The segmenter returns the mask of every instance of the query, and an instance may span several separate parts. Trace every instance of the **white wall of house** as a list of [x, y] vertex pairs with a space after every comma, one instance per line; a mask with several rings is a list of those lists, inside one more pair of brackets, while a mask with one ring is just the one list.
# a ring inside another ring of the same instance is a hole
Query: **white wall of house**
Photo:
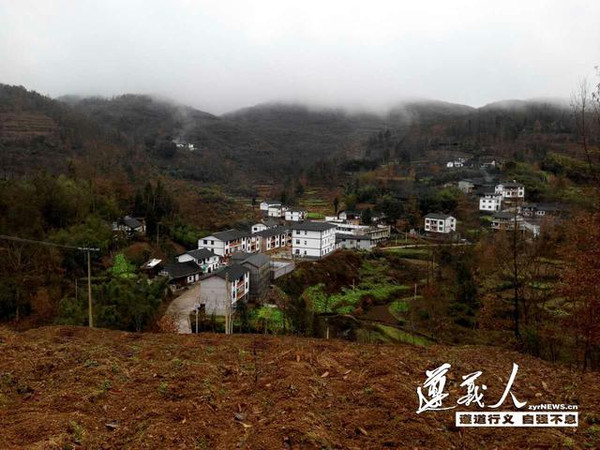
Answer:
[[226, 256], [226, 251], [227, 247], [226, 242], [222, 241], [218, 239], [213, 236], [207, 236], [198, 240], [198, 248], [201, 249], [205, 248], [210, 250], [217, 255], [222, 257]]
[[374, 242], [370, 239], [361, 239], [357, 237], [353, 238], [347, 237], [349, 238], [343, 238], [337, 243], [337, 248], [351, 249], [366, 250], [370, 250], [375, 246]]
[[256, 223], [258, 224], [254, 224], [251, 228], [253, 234], [254, 233], [267, 229], [267, 227], [265, 224], [261, 223]]
[[495, 186], [495, 193], [500, 194], [504, 197], [503, 198], [512, 199], [525, 198], [525, 189], [523, 185], [513, 186], [508, 185], [504, 184], [499, 184]]
[[286, 210], [288, 211], [285, 211], [285, 220], [288, 221], [296, 221], [296, 222], [305, 220], [306, 216], [306, 211], [305, 211]]
[[275, 235], [273, 236], [261, 237], [261, 251], [268, 251], [276, 249], [285, 247], [288, 243], [288, 238], [286, 233]]
[[268, 217], [272, 217], [279, 218], [284, 217], [287, 209], [285, 206], [277, 205], [269, 205], [267, 212]]
[[[212, 276], [201, 281], [200, 286], [200, 299], [199, 303], [205, 305], [205, 311], [207, 315], [215, 314], [221, 316], [225, 315], [227, 294], [226, 281], [222, 278], [218, 276]], [[249, 290], [249, 274], [245, 273], [242, 279], [230, 281], [231, 305], [233, 307], [247, 295]]]
[[220, 267], [220, 259], [217, 255], [201, 260], [199, 260], [186, 253], [183, 254], [176, 257], [179, 263], [189, 262], [187, 261], [193, 261], [201, 267], [203, 267], [203, 273], [213, 272]]
[[479, 200], [479, 211], [500, 211], [501, 207], [502, 199], [502, 195], [498, 194], [486, 194], [481, 196]]
[[456, 230], [456, 220], [453, 216], [448, 216], [444, 219], [430, 218], [426, 217], [424, 227], [425, 231], [431, 232], [442, 233], [449, 233]]
[[469, 193], [473, 191], [475, 184], [467, 180], [460, 180], [458, 183], [458, 189], [465, 193]]
[[253, 252], [258, 251], [258, 249], [253, 247], [258, 247], [258, 243], [256, 241], [252, 242], [251, 238], [243, 238], [231, 241], [222, 241], [212, 236], [206, 237], [198, 240], [198, 248], [200, 249], [205, 248], [211, 250], [217, 255], [223, 257], [227, 257], [234, 253], [242, 251]]
[[319, 258], [325, 256], [330, 253], [335, 249], [335, 229], [333, 227], [324, 231], [292, 230], [292, 251], [294, 256], [309, 257], [314, 257]]

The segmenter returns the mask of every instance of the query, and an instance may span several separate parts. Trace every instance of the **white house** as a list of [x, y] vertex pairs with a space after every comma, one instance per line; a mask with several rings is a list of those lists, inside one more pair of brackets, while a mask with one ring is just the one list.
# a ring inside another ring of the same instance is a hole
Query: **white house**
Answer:
[[272, 204], [274, 205], [269, 205], [267, 211], [267, 216], [269, 217], [280, 218], [285, 217], [285, 212], [287, 211], [287, 207], [280, 204]]
[[502, 194], [497, 193], [493, 192], [488, 192], [482, 194], [479, 199], [479, 211], [500, 211], [503, 197]]
[[460, 157], [454, 160], [450, 161], [447, 162], [446, 165], [447, 168], [459, 168], [464, 167], [465, 159], [466, 158]]
[[289, 240], [290, 232], [288, 228], [279, 226], [278, 227], [270, 228], [258, 232], [254, 234], [260, 238], [260, 250], [264, 252], [274, 250], [280, 248], [285, 248], [289, 244]]
[[250, 290], [250, 270], [238, 264], [234, 264], [221, 270], [214, 272], [203, 277], [200, 282], [200, 297], [199, 299], [200, 307], [208, 315], [225, 315], [227, 307], [226, 302], [228, 302], [232, 309], [236, 306], [238, 302], [245, 300]]
[[443, 214], [431, 213], [425, 216], [424, 230], [428, 232], [443, 233], [447, 234], [451, 232], [456, 231], [456, 219], [452, 216]]
[[281, 206], [281, 202], [277, 201], [275, 201], [263, 200], [260, 204], [260, 210], [266, 212], [268, 211], [270, 205], [271, 206]]
[[332, 252], [335, 248], [335, 234], [336, 226], [332, 224], [324, 222], [300, 222], [292, 226], [292, 251], [295, 256], [320, 258]]
[[532, 203], [522, 205], [521, 212], [524, 217], [542, 217], [552, 215], [559, 215], [561, 211], [561, 208], [554, 204]]
[[202, 274], [202, 270], [194, 261], [188, 261], [180, 263], [170, 264], [163, 267], [158, 274], [168, 278], [168, 284], [174, 289], [180, 288], [196, 282], [199, 280]]
[[251, 226], [251, 231], [253, 234], [267, 229], [269, 227], [263, 223], [260, 222], [255, 224]]
[[285, 211], [285, 220], [288, 221], [293, 221], [297, 222], [306, 220], [307, 211], [303, 209], [290, 208]]
[[233, 253], [240, 251], [250, 252], [258, 250], [256, 249], [252, 250], [252, 242], [250, 233], [234, 229], [216, 233], [198, 240], [198, 248], [210, 250], [217, 255], [223, 257], [228, 257]]
[[201, 268], [203, 273], [210, 273], [216, 270], [220, 265], [220, 260], [219, 256], [212, 251], [205, 248], [200, 249], [194, 249], [177, 256], [177, 261], [181, 263], [192, 261], [195, 263]]
[[340, 212], [339, 212], [337, 218], [343, 221], [360, 221], [362, 212], [358, 211], [344, 210]]
[[506, 211], [502, 211], [494, 214], [492, 218], [491, 228], [495, 230], [515, 230], [515, 222], [518, 229], [523, 229], [523, 224], [524, 222], [523, 217], [515, 212]]
[[360, 235], [340, 233], [336, 233], [335, 237], [336, 243], [336, 248], [352, 249], [365, 250], [370, 250], [375, 247], [375, 243], [369, 235]]
[[122, 231], [127, 233], [131, 235], [134, 234], [145, 234], [146, 230], [145, 224], [140, 220], [136, 218], [126, 215], [113, 223], [113, 231]]
[[495, 193], [501, 194], [504, 199], [516, 200], [520, 199], [524, 199], [525, 195], [525, 187], [521, 184], [514, 181], [510, 182], [501, 183], [495, 186]]

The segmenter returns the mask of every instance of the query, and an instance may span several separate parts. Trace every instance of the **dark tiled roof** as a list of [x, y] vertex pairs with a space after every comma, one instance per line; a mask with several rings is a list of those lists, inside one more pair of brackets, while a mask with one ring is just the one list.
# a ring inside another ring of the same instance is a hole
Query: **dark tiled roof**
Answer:
[[177, 279], [201, 273], [200, 267], [192, 261], [188, 261], [188, 262], [172, 264], [165, 266], [164, 269], [168, 274], [171, 279]]
[[265, 265], [269, 265], [270, 261], [270, 257], [262, 253], [254, 253], [244, 260], [240, 262], [240, 264], [245, 265], [249, 264], [255, 267], [262, 267]]
[[369, 236], [365, 235], [357, 235], [345, 233], [336, 233], [336, 242], [340, 242], [343, 240], [351, 239], [352, 240], [369, 240], [370, 242], [371, 238]]
[[230, 281], [236, 280], [242, 277], [246, 273], [250, 271], [239, 264], [234, 264], [223, 269], [217, 272], [214, 272], [214, 275], [224, 279], [228, 276]]
[[453, 217], [447, 214], [431, 213], [430, 213], [426, 215], [425, 218], [436, 219], [440, 219], [444, 220], [448, 218], [449, 218]]
[[[515, 218], [515, 213], [508, 211], [502, 211], [500, 212], [496, 212], [493, 216], [494, 219], [505, 219], [514, 220]], [[518, 220], [522, 219], [521, 218], [517, 213], [517, 220]]]
[[263, 224], [270, 228], [279, 225], [279, 221], [278, 221], [274, 219], [266, 219], [262, 221]]
[[559, 205], [555, 204], [545, 203], [540, 203], [536, 205], [537, 210], [550, 211], [559, 211], [562, 209]]
[[241, 252], [236, 252], [231, 255], [230, 258], [232, 261], [236, 261], [237, 262], [242, 261], [246, 259], [252, 255], [252, 253], [239, 251]]
[[138, 228], [142, 226], [142, 223], [137, 219], [130, 216], [124, 216], [121, 220], [121, 222], [130, 228], [134, 229]]
[[263, 237], [267, 237], [285, 234], [287, 234], [289, 230], [285, 227], [279, 226], [276, 227], [270, 228], [256, 232], [256, 233], [253, 234]]
[[501, 194], [500, 193], [496, 194], [495, 189], [493, 186], [485, 185], [487, 186], [481, 186], [476, 189], [476, 194], [481, 196], [486, 195], [497, 195], [501, 196]]
[[250, 236], [249, 232], [238, 230], [232, 229], [212, 234], [216, 239], [223, 241], [231, 241], [240, 239], [246, 237]]
[[292, 230], [316, 231], [322, 232], [336, 227], [336, 225], [325, 222], [313, 222], [308, 221], [304, 222], [300, 222], [291, 226]]
[[214, 257], [215, 255], [211, 250], [202, 248], [204, 249], [195, 249], [185, 252], [185, 253], [198, 260], [202, 260], [207, 259], [211, 257]]
[[502, 185], [503, 187], [514, 188], [520, 187], [524, 187], [524, 185], [520, 183], [509, 181], [511, 182], [502, 182], [498, 183], [498, 185]]

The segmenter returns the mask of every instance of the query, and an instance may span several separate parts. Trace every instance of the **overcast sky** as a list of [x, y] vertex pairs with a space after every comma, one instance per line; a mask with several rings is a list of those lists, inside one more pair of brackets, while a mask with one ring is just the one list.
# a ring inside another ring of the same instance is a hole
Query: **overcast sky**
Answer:
[[379, 1], [275, 0], [271, 1], [131, 0], [0, 0], [0, 83], [18, 84], [54, 97], [65, 94], [101, 95], [110, 96], [125, 93], [149, 93], [168, 97], [215, 114], [268, 101], [297, 101], [323, 105], [380, 108], [409, 97], [424, 97], [478, 106], [500, 99], [544, 97], [569, 97], [581, 77], [594, 78], [594, 66], [600, 65], [600, 0], [503, 0]]

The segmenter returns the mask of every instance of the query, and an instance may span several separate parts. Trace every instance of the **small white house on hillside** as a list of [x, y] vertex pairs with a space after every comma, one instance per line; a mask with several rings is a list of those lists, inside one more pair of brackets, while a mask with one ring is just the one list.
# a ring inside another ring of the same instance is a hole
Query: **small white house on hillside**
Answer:
[[502, 194], [497, 193], [493, 192], [486, 192], [481, 195], [479, 201], [479, 211], [500, 211], [503, 197]]
[[514, 181], [510, 182], [501, 183], [495, 186], [495, 193], [501, 194], [504, 199], [511, 199], [513, 200], [524, 199], [525, 195], [525, 189], [524, 185]]
[[293, 221], [297, 222], [306, 220], [307, 211], [303, 209], [290, 208], [285, 211], [285, 220], [288, 221]]
[[438, 233], [442, 233], [447, 234], [451, 232], [456, 231], [456, 219], [452, 216], [444, 214], [430, 213], [425, 216], [424, 223], [424, 227], [425, 231], [429, 232]]
[[212, 251], [205, 248], [201, 249], [194, 249], [177, 256], [178, 263], [182, 263], [192, 261], [198, 265], [202, 270], [203, 273], [210, 273], [216, 270], [220, 265], [220, 258]]

